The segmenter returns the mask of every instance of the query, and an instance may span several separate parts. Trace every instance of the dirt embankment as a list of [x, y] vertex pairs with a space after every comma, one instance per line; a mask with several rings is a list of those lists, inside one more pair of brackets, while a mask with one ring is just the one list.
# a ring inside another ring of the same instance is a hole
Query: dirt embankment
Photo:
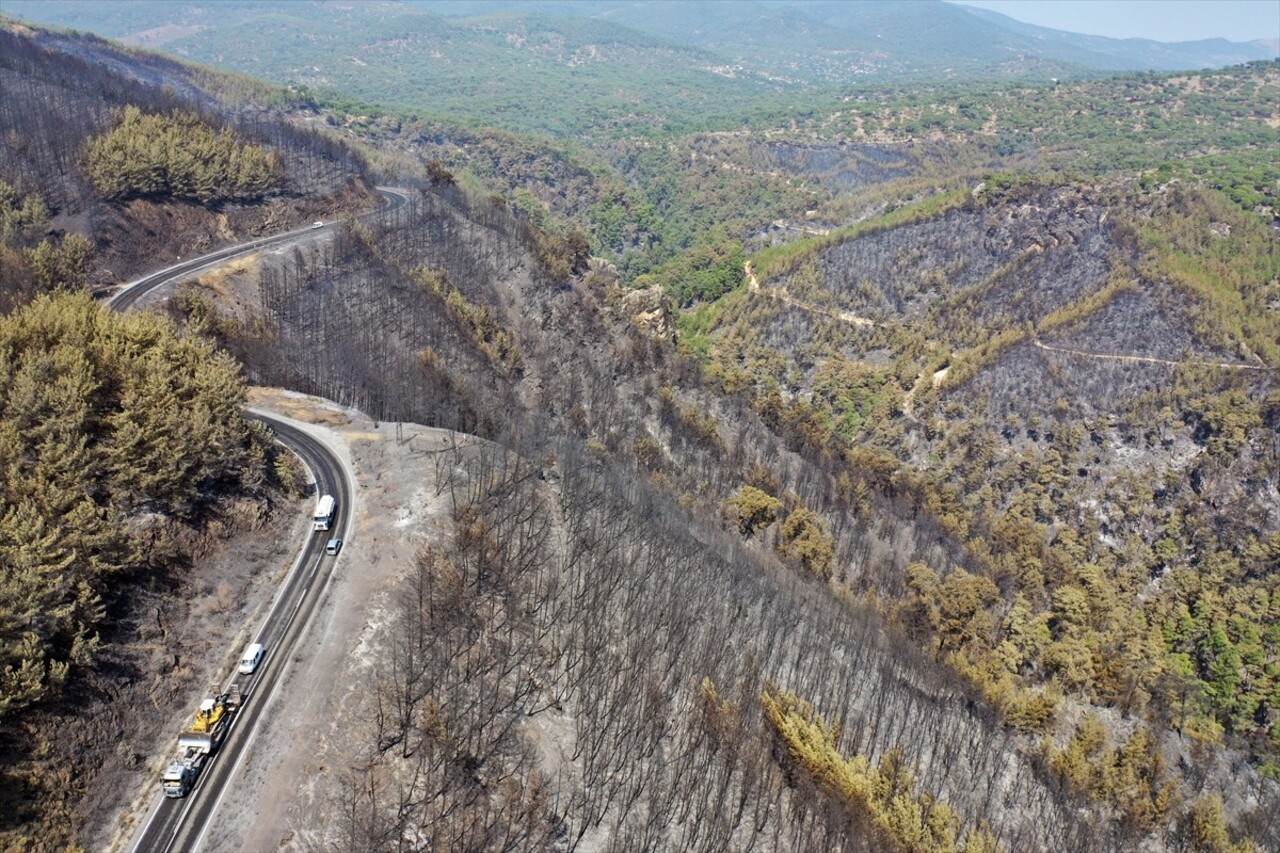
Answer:
[[333, 808], [341, 775], [349, 760], [349, 744], [343, 733], [354, 728], [363, 674], [370, 665], [367, 650], [387, 612], [396, 582], [421, 547], [438, 542], [448, 533], [448, 493], [441, 491], [442, 466], [453, 444], [479, 441], [450, 432], [407, 424], [376, 424], [361, 414], [310, 396], [269, 389], [256, 389], [250, 398], [254, 406], [300, 421], [347, 460], [356, 478], [355, 521], [321, 602], [276, 688], [267, 697], [266, 722], [254, 733], [249, 755], [236, 772], [203, 844], [210, 850], [268, 850], [305, 848], [305, 833], [316, 821], [316, 808]]
[[354, 183], [333, 195], [318, 198], [280, 197], [258, 205], [228, 206], [223, 210], [213, 211], [192, 203], [176, 202], [159, 202], [137, 199], [122, 205], [100, 205], [76, 221], [64, 223], [67, 230], [91, 231], [96, 244], [94, 286], [108, 287], [168, 264], [215, 250], [221, 247], [299, 227], [317, 218], [329, 220], [366, 211], [377, 206], [378, 198]]

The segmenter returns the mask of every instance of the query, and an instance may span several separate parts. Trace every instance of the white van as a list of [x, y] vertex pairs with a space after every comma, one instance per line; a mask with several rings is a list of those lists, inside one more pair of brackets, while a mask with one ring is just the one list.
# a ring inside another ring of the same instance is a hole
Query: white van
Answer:
[[264, 648], [262, 644], [258, 643], [253, 643], [244, 650], [239, 667], [239, 672], [245, 674], [250, 674], [254, 672], [262, 660], [264, 653]]

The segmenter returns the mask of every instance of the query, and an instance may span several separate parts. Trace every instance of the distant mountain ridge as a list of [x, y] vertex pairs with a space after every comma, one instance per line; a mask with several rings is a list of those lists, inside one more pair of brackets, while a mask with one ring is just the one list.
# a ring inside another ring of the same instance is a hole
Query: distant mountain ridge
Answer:
[[[1238, 42], [1216, 39], [1171, 43], [1142, 39], [1120, 39], [1086, 35], [1027, 24], [996, 12], [935, 0], [905, 3], [889, 0], [666, 0], [551, 0], [534, 4], [541, 15], [604, 18], [681, 44], [694, 45], [764, 65], [801, 64], [807, 51], [855, 51], [877, 57], [882, 71], [928, 71], [946, 63], [973, 70], [1025, 53], [1027, 58], [1060, 62], [1093, 71], [1184, 70], [1235, 64], [1280, 56], [1280, 45], [1264, 41]], [[462, 16], [529, 9], [531, 4], [517, 0], [406, 0], [409, 4], [443, 16]], [[755, 56], [735, 55], [748, 46]]]
[[[229, 54], [226, 35], [301, 22], [310, 36], [346, 49], [375, 46], [415, 32], [447, 33], [451, 51], [461, 55], [491, 18], [554, 21], [559, 29], [585, 27], [591, 38], [640, 50], [666, 49], [668, 73], [696, 72], [702, 78], [709, 64], [720, 76], [757, 77], [756, 84], [799, 84], [827, 86], [900, 77], [1076, 76], [1108, 72], [1193, 70], [1275, 58], [1280, 52], [1276, 42], [1238, 43], [1220, 39], [1175, 43], [1090, 36], [1026, 24], [995, 12], [934, 0], [905, 3], [888, 0], [566, 0], [413, 0], [361, 3], [353, 7], [319, 3], [275, 3], [241, 0], [211, 4], [202, 2], [109, 4], [76, 0], [54, 4], [35, 0], [8, 0], [5, 13], [40, 23], [67, 26], [151, 46], [165, 45], [195, 60], [237, 63], [238, 70], [280, 77], [279, 61], [302, 46], [282, 41], [274, 52], [264, 42], [252, 57]], [[683, 48], [714, 55], [711, 62], [679, 52]], [[507, 38], [507, 54], [524, 45]], [[490, 55], [495, 45], [475, 45]], [[657, 47], [640, 36], [663, 40]], [[334, 82], [355, 91], [340, 78]], [[494, 57], [499, 68], [508, 61]]]
[[548, 0], [532, 3], [515, 0], [374, 0], [352, 4], [242, 0], [108, 3], [5, 0], [4, 14], [46, 25], [68, 27], [314, 92], [339, 104], [352, 97], [364, 105], [439, 119], [561, 138], [611, 138], [738, 128], [767, 113], [773, 122], [815, 109], [831, 112], [851, 89], [990, 80], [1046, 82], [1145, 70], [1186, 70], [1258, 60], [1275, 53], [1262, 44], [1241, 45], [1219, 40], [1174, 45], [1086, 36], [1020, 24], [1012, 19], [938, 0], [903, 3], [886, 0]]
[[1134, 62], [1132, 66], [1115, 66], [1135, 70], [1183, 70], [1187, 61], [1199, 63], [1196, 67], [1218, 67], [1280, 56], [1280, 39], [1233, 42], [1220, 37], [1180, 42], [1164, 42], [1139, 38], [1119, 39], [1075, 33], [1024, 23], [996, 12], [975, 7], [964, 7], [967, 12], [1010, 31], [1045, 43], [1089, 51], [1099, 56], [1112, 58], [1117, 62]]
[[41, 23], [71, 27], [166, 51], [187, 60], [211, 64], [285, 84], [353, 96], [368, 104], [455, 118], [518, 131], [573, 135], [586, 130], [605, 134], [616, 125], [645, 130], [676, 130], [693, 118], [703, 122], [713, 114], [733, 121], [764, 95], [773, 94], [782, 85], [732, 67], [718, 55], [610, 22], [582, 17], [549, 17], [538, 5], [517, 13], [506, 11], [472, 18], [445, 18], [403, 3], [379, 2], [343, 6], [320, 3], [141, 3], [122, 6], [80, 2], [54, 6], [21, 2], [5, 5], [5, 12]]

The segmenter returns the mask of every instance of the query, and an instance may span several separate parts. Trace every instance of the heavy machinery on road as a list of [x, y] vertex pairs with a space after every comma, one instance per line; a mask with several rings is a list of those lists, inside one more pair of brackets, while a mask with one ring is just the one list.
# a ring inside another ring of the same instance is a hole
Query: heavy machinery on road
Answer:
[[191, 724], [179, 737], [179, 753], [166, 769], [162, 778], [162, 786], [166, 797], [181, 798], [191, 791], [207, 761], [216, 751], [228, 732], [232, 719], [241, 702], [238, 688], [234, 683], [228, 692], [203, 701]]

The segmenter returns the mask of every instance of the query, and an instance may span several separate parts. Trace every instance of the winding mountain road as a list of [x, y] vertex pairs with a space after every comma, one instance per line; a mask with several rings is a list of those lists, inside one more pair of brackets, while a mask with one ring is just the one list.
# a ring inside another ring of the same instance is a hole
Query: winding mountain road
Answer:
[[[354, 481], [343, 461], [325, 444], [298, 427], [264, 412], [250, 412], [247, 416], [267, 424], [278, 440], [298, 455], [314, 477], [317, 494], [334, 494], [338, 504], [330, 531], [308, 535], [262, 626], [255, 633], [253, 641], [262, 643], [266, 651], [263, 661], [253, 675], [235, 675], [222, 686], [223, 692], [238, 682], [243, 701], [219, 750], [206, 765], [193, 790], [183, 799], [170, 799], [161, 794], [158, 777], [155, 781], [155, 802], [127, 848], [135, 853], [148, 853], [198, 849], [225, 790], [251, 740], [252, 731], [289, 663], [291, 650], [309, 622], [338, 559], [324, 553], [328, 537], [344, 537], [352, 521]], [[108, 308], [126, 312], [148, 293], [206, 268], [267, 247], [308, 239], [333, 227], [335, 223], [318, 227], [310, 226], [228, 247], [169, 267], [128, 284], [107, 300]], [[378, 188], [388, 205], [364, 217], [404, 206], [408, 198], [396, 189]], [[189, 696], [189, 707], [194, 711], [204, 695]], [[177, 731], [171, 739], [176, 750]]]
[[[127, 284], [107, 299], [107, 305], [114, 310], [123, 311], [130, 309], [144, 296], [170, 282], [224, 262], [269, 247], [301, 241], [332, 230], [340, 223], [335, 220], [317, 227], [313, 225], [231, 246], [172, 265], [135, 281]], [[360, 216], [365, 218], [395, 211], [407, 203], [407, 196], [400, 190], [378, 186], [378, 191], [388, 203], [383, 207]]]

